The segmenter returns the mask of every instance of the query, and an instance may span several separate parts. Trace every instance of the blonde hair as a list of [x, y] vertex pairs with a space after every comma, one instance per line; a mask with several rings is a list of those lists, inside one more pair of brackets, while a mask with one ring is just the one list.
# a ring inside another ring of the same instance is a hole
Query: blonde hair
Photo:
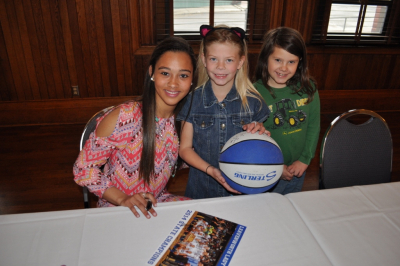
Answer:
[[207, 71], [203, 63], [202, 58], [202, 54], [206, 55], [206, 51], [207, 47], [214, 43], [229, 43], [239, 48], [239, 55], [240, 57], [244, 56], [245, 58], [244, 62], [242, 66], [237, 72], [235, 78], [235, 86], [241, 100], [242, 106], [245, 110], [249, 112], [250, 108], [246, 97], [252, 97], [258, 99], [260, 102], [262, 97], [260, 94], [255, 88], [251, 82], [248, 76], [248, 58], [247, 45], [245, 39], [242, 40], [237, 34], [230, 30], [229, 30], [227, 26], [222, 24], [216, 26], [213, 31], [210, 31], [202, 40], [200, 46], [199, 54], [197, 62], [197, 76], [198, 76], [196, 89], [197, 89], [205, 85], [209, 79]]

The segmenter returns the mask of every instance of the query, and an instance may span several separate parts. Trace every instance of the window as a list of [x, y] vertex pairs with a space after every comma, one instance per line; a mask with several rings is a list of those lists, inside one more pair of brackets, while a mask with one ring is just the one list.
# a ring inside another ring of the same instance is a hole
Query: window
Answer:
[[329, 1], [321, 0], [313, 38], [314, 42], [349, 44], [386, 44], [390, 45], [399, 43], [399, 29], [395, 27], [397, 18], [394, 18], [395, 10], [398, 4], [396, 0], [359, 0], [341, 1], [335, 0]]
[[[245, 29], [247, 24], [248, 5], [248, 1], [213, 1], [214, 6], [210, 5], [210, 1], [206, 0], [198, 1], [191, 1], [173, 0], [174, 35], [189, 35], [194, 33], [197, 34], [201, 25], [206, 24], [212, 24], [216, 25], [221, 24], [225, 24], [231, 27], [240, 27]], [[210, 7], [213, 9], [214, 18], [210, 17]], [[212, 18], [215, 23], [210, 23]]]
[[246, 31], [248, 42], [258, 41], [262, 40], [263, 35], [269, 27], [269, 19], [266, 15], [265, 11], [270, 9], [270, 1], [260, 0], [247, 0], [243, 1], [221, 0], [156, 0], [156, 40], [159, 41], [170, 35], [181, 36], [188, 40], [200, 40], [199, 29], [201, 25], [205, 24], [212, 25], [225, 24], [231, 27], [240, 27]]

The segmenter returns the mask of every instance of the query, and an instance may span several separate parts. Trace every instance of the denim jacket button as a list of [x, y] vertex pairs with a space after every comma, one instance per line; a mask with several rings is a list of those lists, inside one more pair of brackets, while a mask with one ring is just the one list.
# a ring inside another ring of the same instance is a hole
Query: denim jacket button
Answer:
[[221, 124], [221, 129], [225, 129], [226, 125], [225, 124]]
[[204, 121], [202, 121], [201, 126], [202, 128], [206, 128], [204, 127], [206, 126]]
[[244, 125], [244, 121], [242, 119], [240, 123], [242, 125]]
[[227, 104], [223, 103], [220, 105], [224, 108], [227, 106], [225, 105]]

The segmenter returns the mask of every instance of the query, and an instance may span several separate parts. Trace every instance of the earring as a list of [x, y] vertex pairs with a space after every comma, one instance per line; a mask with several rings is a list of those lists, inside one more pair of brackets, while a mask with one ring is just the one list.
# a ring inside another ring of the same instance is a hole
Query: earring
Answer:
[[190, 84], [193, 85], [193, 83]]
[[153, 77], [151, 77], [151, 81], [154, 81]]

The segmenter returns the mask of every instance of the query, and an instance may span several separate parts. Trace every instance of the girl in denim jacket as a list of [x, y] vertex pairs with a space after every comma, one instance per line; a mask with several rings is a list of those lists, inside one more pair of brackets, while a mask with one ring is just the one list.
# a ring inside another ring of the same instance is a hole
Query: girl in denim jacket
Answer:
[[231, 188], [226, 182], [218, 168], [220, 151], [228, 139], [236, 134], [245, 130], [252, 133], [256, 132], [269, 134], [262, 125], [269, 115], [269, 109], [259, 93], [253, 86], [248, 77], [247, 49], [244, 30], [240, 28], [230, 28], [224, 25], [214, 27], [203, 24], [200, 28], [200, 33], [203, 38], [201, 43], [198, 61], [198, 82], [196, 90], [189, 95], [188, 99], [176, 120], [183, 120], [179, 153], [182, 159], [190, 165], [189, 177], [186, 189], [185, 196], [195, 199], [228, 196], [239, 192]]

